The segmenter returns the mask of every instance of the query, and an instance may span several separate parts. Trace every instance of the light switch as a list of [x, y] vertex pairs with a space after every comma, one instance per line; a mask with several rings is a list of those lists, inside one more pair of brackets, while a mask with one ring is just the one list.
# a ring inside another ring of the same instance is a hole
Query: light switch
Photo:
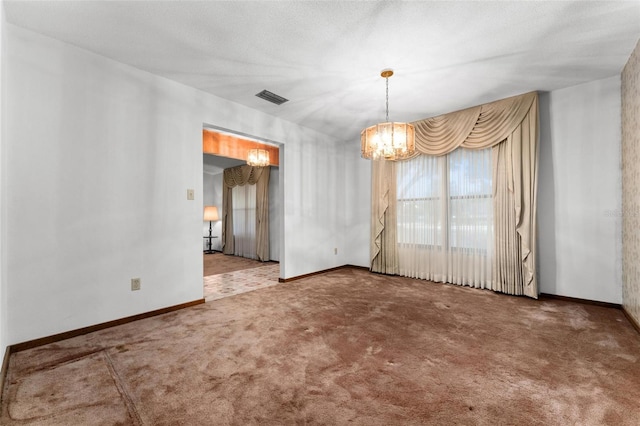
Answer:
[[194, 189], [187, 189], [187, 200], [194, 200]]

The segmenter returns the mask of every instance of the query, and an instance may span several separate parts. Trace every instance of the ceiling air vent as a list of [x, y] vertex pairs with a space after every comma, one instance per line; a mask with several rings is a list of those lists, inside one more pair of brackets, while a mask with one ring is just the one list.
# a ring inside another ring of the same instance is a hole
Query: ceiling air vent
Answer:
[[289, 100], [285, 98], [271, 92], [267, 90], [264, 90], [255, 95], [256, 96], [277, 105], [281, 105]]

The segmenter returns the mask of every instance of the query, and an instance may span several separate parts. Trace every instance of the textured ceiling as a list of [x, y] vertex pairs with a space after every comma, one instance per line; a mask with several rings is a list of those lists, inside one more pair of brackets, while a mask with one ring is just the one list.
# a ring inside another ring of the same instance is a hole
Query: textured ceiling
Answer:
[[[7, 21], [230, 100], [348, 141], [358, 140], [361, 129], [384, 119], [384, 80], [378, 75], [383, 68], [393, 68], [396, 74], [389, 80], [390, 120], [412, 121], [534, 90], [548, 91], [619, 74], [640, 37], [640, 1], [624, 2], [349, 2], [317, 1], [291, 2], [79, 1], [4, 1]], [[264, 88], [291, 100], [279, 107], [253, 96]]]

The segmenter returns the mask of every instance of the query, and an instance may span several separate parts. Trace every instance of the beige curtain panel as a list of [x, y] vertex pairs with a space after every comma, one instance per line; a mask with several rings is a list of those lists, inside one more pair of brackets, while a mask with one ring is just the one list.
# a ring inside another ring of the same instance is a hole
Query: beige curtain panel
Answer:
[[372, 210], [370, 254], [372, 261], [371, 271], [388, 274], [398, 274], [397, 225], [396, 208], [397, 200], [396, 193], [397, 189], [396, 184], [397, 177], [396, 172], [396, 163], [379, 159], [373, 160], [372, 181]]
[[221, 240], [223, 254], [233, 254], [235, 249], [234, 245], [233, 230], [233, 207], [232, 190], [234, 186], [252, 185], [256, 185], [256, 253], [259, 260], [266, 261], [270, 260], [269, 245], [269, 205], [268, 201], [269, 197], [268, 192], [270, 173], [270, 167], [256, 167], [245, 165], [223, 170], [223, 198], [222, 233]]
[[[523, 294], [537, 299], [538, 289], [535, 268], [536, 207], [538, 148], [538, 93], [533, 92], [447, 114], [414, 122], [416, 138], [416, 155], [445, 155], [458, 148], [481, 149], [492, 147], [493, 151], [494, 201], [496, 239], [493, 286], [495, 290], [511, 294]], [[381, 175], [389, 176], [391, 166], [373, 162], [373, 192], [371, 250], [371, 271], [378, 272], [393, 271], [397, 266], [397, 255], [390, 254], [385, 250], [398, 250], [383, 242], [396, 240], [395, 231], [396, 199], [388, 196], [392, 193], [389, 186], [395, 186], [395, 177], [387, 184], [379, 182]]]

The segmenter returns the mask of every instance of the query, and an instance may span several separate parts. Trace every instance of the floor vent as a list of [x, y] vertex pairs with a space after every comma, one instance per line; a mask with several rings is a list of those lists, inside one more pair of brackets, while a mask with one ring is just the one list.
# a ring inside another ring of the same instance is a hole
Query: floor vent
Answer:
[[271, 92], [267, 90], [264, 90], [255, 95], [256, 96], [265, 100], [273, 103], [277, 105], [281, 105], [289, 100], [285, 98]]

